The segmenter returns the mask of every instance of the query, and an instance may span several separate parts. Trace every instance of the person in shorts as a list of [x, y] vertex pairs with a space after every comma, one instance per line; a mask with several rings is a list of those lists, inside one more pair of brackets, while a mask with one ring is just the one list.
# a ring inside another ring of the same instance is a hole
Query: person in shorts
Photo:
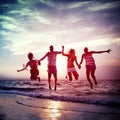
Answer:
[[98, 54], [105, 53], [105, 52], [110, 53], [111, 49], [110, 49], [103, 51], [88, 51], [88, 49], [86, 46], [84, 49], [84, 53], [82, 55], [81, 60], [79, 66], [80, 69], [81, 67], [81, 65], [83, 61], [83, 59], [85, 59], [86, 65], [86, 74], [88, 82], [90, 83], [91, 89], [93, 89], [93, 85], [91, 81], [90, 76], [90, 74], [93, 79], [96, 86], [97, 84], [97, 83], [95, 75], [96, 66], [95, 61], [92, 55], [94, 54]]
[[67, 57], [68, 58], [67, 61], [67, 74], [70, 81], [72, 81], [72, 74], [77, 81], [79, 76], [79, 75], [76, 70], [75, 68], [74, 61], [78, 67], [78, 65], [77, 58], [75, 54], [75, 50], [74, 49], [70, 49], [69, 53], [67, 54], [68, 53], [64, 53], [64, 46], [62, 46], [62, 55]]
[[40, 82], [39, 72], [38, 67], [39, 64], [40, 66], [40, 62], [38, 62], [38, 61], [33, 59], [34, 57], [33, 58], [33, 53], [29, 52], [31, 53], [28, 53], [28, 57], [29, 61], [27, 63], [22, 69], [16, 71], [19, 72], [20, 72], [27, 69], [28, 66], [30, 66], [30, 75], [31, 73], [30, 79], [33, 80], [38, 80]]
[[52, 74], [54, 76], [55, 84], [54, 90], [58, 89], [57, 88], [57, 74], [56, 61], [56, 56], [59, 54], [61, 54], [61, 51], [54, 51], [54, 49], [53, 45], [50, 45], [49, 49], [50, 51], [45, 54], [44, 57], [43, 57], [38, 61], [40, 61], [46, 58], [47, 56], [48, 60], [48, 77], [49, 89], [51, 89], [51, 83], [50, 85], [51, 79]]

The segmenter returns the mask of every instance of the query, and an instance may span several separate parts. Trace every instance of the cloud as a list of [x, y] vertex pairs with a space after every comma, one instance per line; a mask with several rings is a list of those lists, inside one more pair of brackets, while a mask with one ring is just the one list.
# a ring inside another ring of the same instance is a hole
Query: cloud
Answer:
[[[68, 28], [64, 26], [67, 24], [60, 23], [65, 27], [59, 29], [60, 24], [57, 23], [53, 25], [53, 24], [44, 28], [44, 31], [40, 30], [38, 23], [35, 22], [34, 24], [25, 24], [26, 22], [22, 24], [18, 23], [12, 24], [6, 22], [3, 27], [11, 31], [5, 32], [3, 32], [3, 35], [5, 35], [5, 39], [4, 39], [7, 43], [5, 47], [4, 48], [9, 50], [10, 51], [15, 55], [21, 54], [25, 54], [29, 52], [29, 51], [38, 52], [46, 51], [47, 48], [45, 48], [51, 44], [53, 44], [59, 46], [66, 44], [67, 44], [68, 47], [75, 46], [76, 48], [82, 46], [80, 47], [89, 46], [98, 46], [114, 44], [119, 44], [119, 39], [116, 38], [116, 39], [109, 40], [111, 36], [110, 37], [108, 36], [97, 35], [96, 33], [93, 35], [94, 31], [96, 32], [96, 28], [94, 27], [85, 26], [81, 28], [77, 29], [73, 27], [72, 28]], [[34, 28], [39, 30], [36, 33], [34, 29]], [[70, 24], [69, 22], [68, 26]], [[57, 27], [57, 28], [55, 27], [56, 25]], [[50, 27], [52, 26], [53, 28]], [[16, 31], [18, 32], [13, 32]], [[30, 28], [32, 29], [29, 29]]]
[[113, 38], [115, 39], [111, 39], [112, 44], [118, 44], [116, 45], [120, 46], [120, 38]]
[[53, 2], [49, 0], [45, 1], [47, 0], [41, 0], [39, 1], [49, 6], [54, 7], [54, 8], [63, 10], [64, 9], [70, 9], [83, 7], [84, 5], [89, 4], [89, 0], [88, 2], [79, 2], [71, 1], [67, 2], [63, 1], [58, 2], [57, 0], [57, 2]]
[[0, 19], [3, 21], [8, 21], [12, 23], [16, 22], [16, 20], [12, 17], [5, 15], [0, 15]]
[[[26, 22], [33, 21], [34, 22], [35, 21], [39, 21], [41, 23], [45, 24], [49, 24], [50, 23], [49, 19], [48, 19], [41, 15], [44, 14], [39, 11], [35, 10], [34, 11], [29, 9], [30, 8], [25, 7], [27, 8], [23, 8], [19, 10], [12, 10], [7, 13], [11, 14], [16, 15], [16, 18], [22, 20], [26, 23]], [[26, 20], [28, 21], [25, 21]]]
[[23, 4], [27, 4], [28, 0], [18, 0], [18, 3]]
[[92, 6], [88, 6], [88, 10], [93, 11], [98, 11], [103, 10], [110, 9], [114, 8], [119, 7], [120, 2], [118, 1], [116, 2], [112, 2], [104, 3], [96, 2], [92, 2]]
[[[25, 54], [26, 52], [33, 51], [35, 52], [40, 51], [46, 50], [46, 46], [48, 46], [52, 44], [59, 46], [66, 44], [69, 46], [77, 46], [75, 47], [84, 46], [92, 46], [96, 45], [100, 46], [105, 45], [115, 44], [119, 45], [119, 36], [114, 39], [112, 39], [111, 34], [111, 30], [113, 33], [113, 37], [115, 33], [112, 31], [116, 26], [112, 25], [106, 28], [106, 27], [103, 23], [103, 21], [98, 18], [96, 21], [96, 14], [93, 15], [93, 12], [90, 14], [88, 14], [87, 7], [90, 11], [95, 11], [117, 7], [117, 2], [108, 3], [102, 4], [104, 3], [93, 2], [89, 1], [85, 2], [63, 2], [65, 1], [60, 2], [56, 2], [48, 0], [30, 1], [18, 0], [18, 2], [15, 6], [14, 8], [10, 8], [5, 15], [1, 15], [0, 18], [2, 20], [1, 24], [3, 29], [0, 34], [4, 36], [4, 40], [7, 44], [3, 48], [7, 49], [13, 53], [14, 55], [19, 54]], [[57, 14], [52, 14], [48, 11], [53, 8], [55, 8]], [[44, 7], [39, 7], [39, 9], [38, 10], [35, 6], [38, 2], [39, 4]], [[90, 5], [94, 5], [91, 8]], [[47, 6], [50, 6], [48, 10]], [[101, 24], [98, 25], [99, 21]], [[82, 9], [82, 12], [79, 10]], [[66, 10], [68, 9], [69, 11]]]
[[30, 33], [32, 32], [24, 29], [22, 29], [24, 30], [17, 33], [11, 32], [7, 32], [6, 34], [4, 33], [5, 36], [6, 46], [4, 46], [4, 48], [9, 50], [10, 51], [15, 55], [20, 54], [25, 54], [29, 52], [30, 51], [36, 52], [40, 51], [38, 52], [45, 50], [44, 46], [50, 45], [50, 44], [55, 42], [56, 38], [55, 39], [55, 35], [44, 32], [40, 33]]

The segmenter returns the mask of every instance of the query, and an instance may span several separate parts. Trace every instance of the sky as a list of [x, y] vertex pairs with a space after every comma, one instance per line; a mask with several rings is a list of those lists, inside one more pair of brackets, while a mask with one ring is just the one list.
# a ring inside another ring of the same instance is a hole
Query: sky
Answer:
[[[84, 47], [88, 47], [90, 50], [94, 51], [107, 50], [108, 48], [112, 49], [111, 54], [106, 53], [93, 55], [95, 59], [97, 67], [96, 71], [96, 75], [97, 79], [120, 79], [120, 56], [119, 52], [120, 48], [120, 5], [120, 0], [0, 0], [0, 79], [8, 78], [9, 79], [29, 79], [29, 70], [23, 71], [19, 73], [15, 71], [22, 68], [22, 64], [26, 64], [28, 60], [27, 56], [28, 52], [32, 52], [37, 60], [41, 58], [49, 51], [49, 46], [53, 45], [55, 51], [61, 51], [61, 46], [64, 45], [66, 54], [72, 48], [76, 50], [76, 54], [78, 62], [80, 62]], [[64, 79], [67, 73], [66, 69], [67, 59], [65, 56], [59, 55], [58, 54], [57, 59], [58, 79]], [[47, 79], [47, 59], [46, 59], [41, 62], [41, 66], [39, 66], [40, 75], [41, 79]], [[83, 62], [81, 69], [77, 69], [77, 65], [76, 68], [81, 79], [86, 79], [85, 72], [85, 62]]]

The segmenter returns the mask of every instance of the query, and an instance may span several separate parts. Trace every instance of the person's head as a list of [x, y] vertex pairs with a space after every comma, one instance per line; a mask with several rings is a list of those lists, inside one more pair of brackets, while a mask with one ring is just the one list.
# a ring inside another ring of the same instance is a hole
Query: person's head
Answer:
[[54, 49], [53, 45], [49, 45], [51, 46], [49, 48], [52, 53]]
[[29, 60], [32, 60], [33, 58], [33, 53], [29, 52], [28, 55]]
[[75, 50], [74, 49], [70, 49], [69, 54], [75, 54]]
[[88, 52], [88, 48], [86, 46], [84, 49], [85, 54], [86, 53]]

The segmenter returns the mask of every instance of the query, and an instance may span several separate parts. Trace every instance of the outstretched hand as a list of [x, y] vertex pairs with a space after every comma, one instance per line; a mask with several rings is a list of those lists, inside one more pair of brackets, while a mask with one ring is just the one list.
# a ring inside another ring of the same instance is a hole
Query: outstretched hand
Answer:
[[111, 51], [111, 49], [109, 49], [108, 48], [107, 53], [110, 53]]

